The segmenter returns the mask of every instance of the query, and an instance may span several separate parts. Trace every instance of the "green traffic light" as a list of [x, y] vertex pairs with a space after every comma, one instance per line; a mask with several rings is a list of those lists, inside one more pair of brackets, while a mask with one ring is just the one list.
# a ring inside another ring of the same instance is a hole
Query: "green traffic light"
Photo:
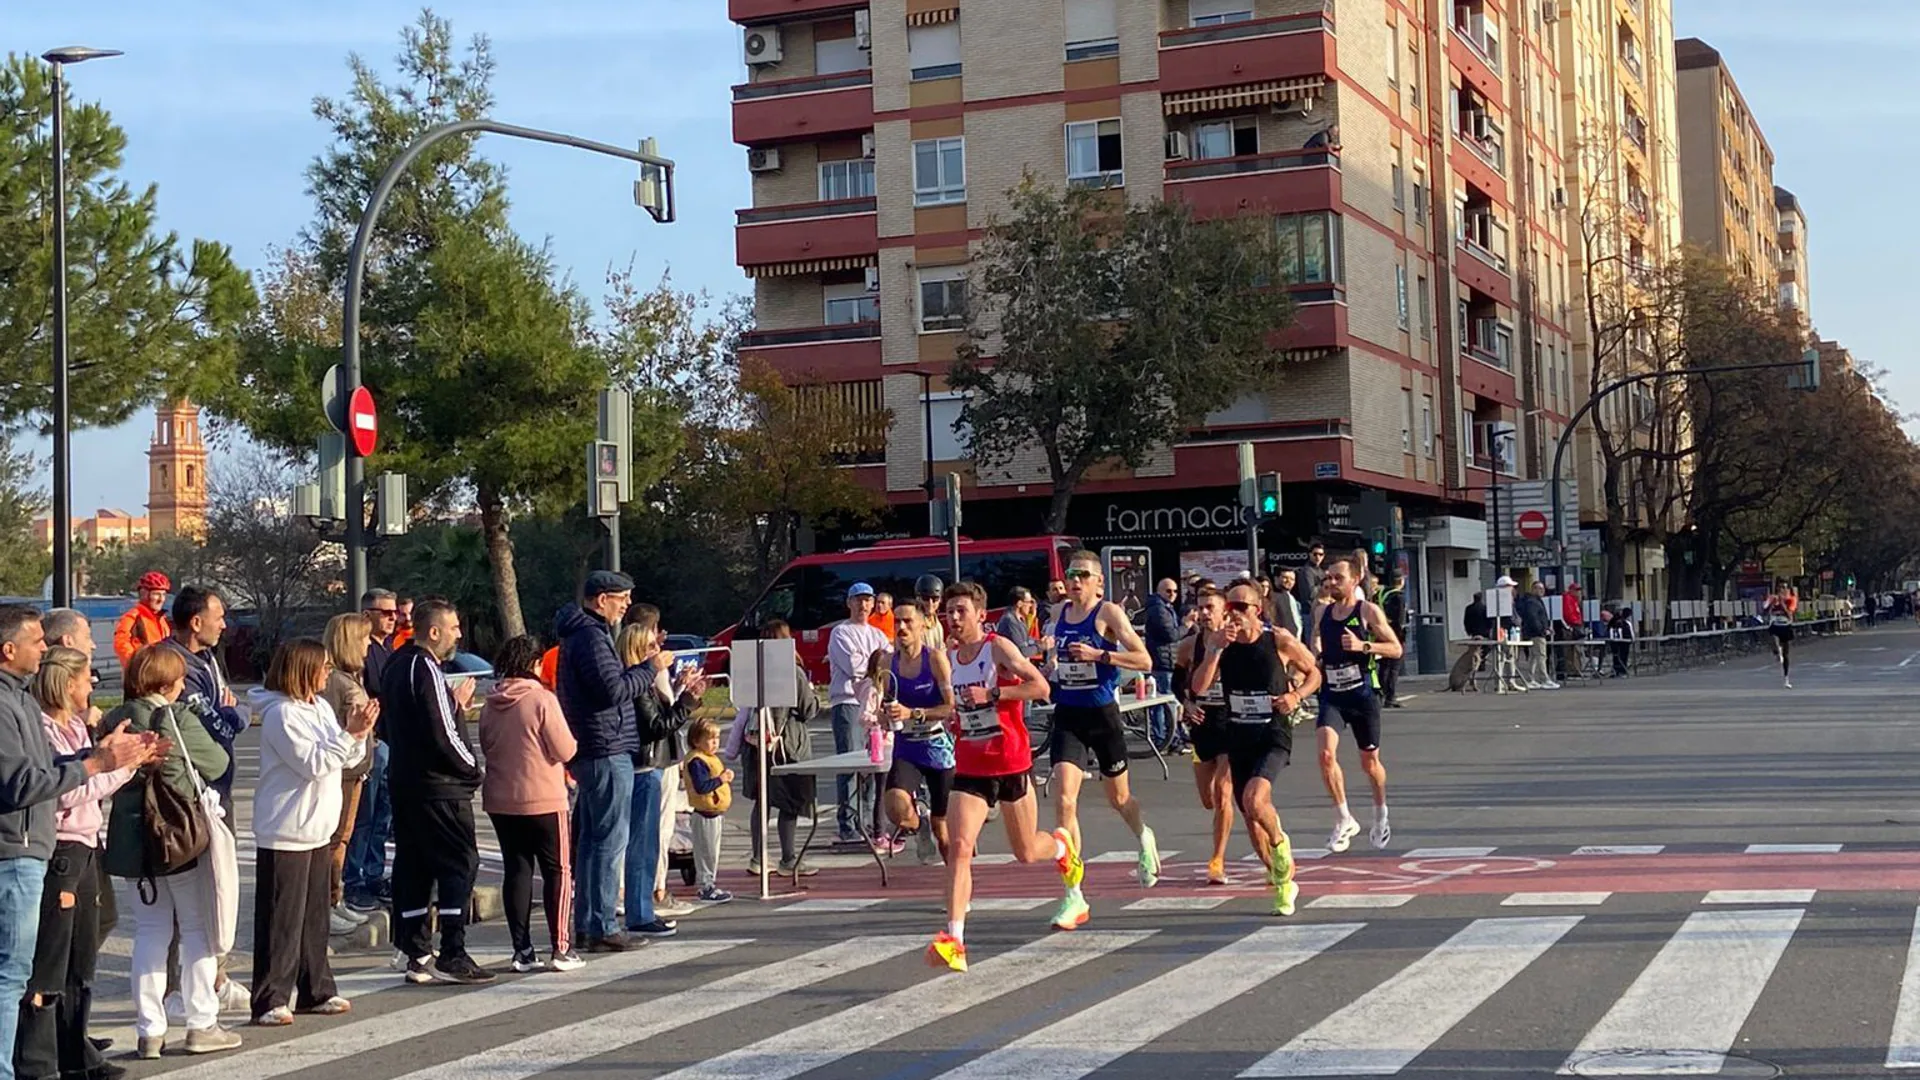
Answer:
[[1376, 540], [1372, 545], [1372, 553], [1375, 555], [1384, 555], [1386, 550], [1386, 545]]
[[1261, 503], [1261, 510], [1263, 514], [1278, 514], [1278, 498], [1270, 495], [1262, 498]]

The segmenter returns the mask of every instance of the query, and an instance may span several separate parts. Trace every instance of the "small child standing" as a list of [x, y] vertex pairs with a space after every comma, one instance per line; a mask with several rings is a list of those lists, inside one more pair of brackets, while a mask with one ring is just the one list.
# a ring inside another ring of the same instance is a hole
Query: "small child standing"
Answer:
[[712, 720], [695, 719], [688, 727], [689, 752], [683, 764], [683, 788], [692, 811], [691, 822], [698, 900], [712, 904], [727, 903], [733, 895], [718, 887], [716, 880], [725, 814], [731, 803], [734, 772], [725, 767], [719, 757], [720, 729]]

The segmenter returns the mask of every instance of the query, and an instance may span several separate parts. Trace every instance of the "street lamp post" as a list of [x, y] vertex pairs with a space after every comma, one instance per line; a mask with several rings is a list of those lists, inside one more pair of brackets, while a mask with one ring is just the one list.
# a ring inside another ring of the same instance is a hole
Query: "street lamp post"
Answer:
[[68, 64], [121, 55], [120, 51], [70, 46], [45, 52], [41, 57], [51, 65], [52, 121], [52, 268], [51, 272], [53, 333], [52, 338], [52, 523], [53, 559], [52, 604], [56, 607], [70, 606], [72, 599], [71, 531], [71, 459], [66, 261], [65, 243], [66, 221], [64, 129], [64, 67]]
[[[423, 133], [392, 162], [372, 192], [358, 227], [350, 252], [344, 291], [342, 331], [341, 397], [349, 398], [362, 384], [359, 344], [359, 321], [367, 251], [378, 215], [396, 183], [423, 151], [445, 138], [468, 133], [491, 133], [566, 146], [641, 163], [641, 179], [635, 186], [635, 198], [658, 223], [675, 221], [674, 162], [655, 154], [652, 138], [635, 151], [560, 133], [481, 119], [445, 123]], [[346, 450], [346, 503], [345, 540], [349, 603], [357, 604], [368, 587], [365, 533], [365, 461], [349, 438]]]

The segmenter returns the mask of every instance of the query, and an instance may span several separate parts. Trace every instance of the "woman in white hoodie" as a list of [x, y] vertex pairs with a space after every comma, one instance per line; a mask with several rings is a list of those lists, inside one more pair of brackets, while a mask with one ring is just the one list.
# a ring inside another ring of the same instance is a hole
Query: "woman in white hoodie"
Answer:
[[253, 692], [250, 703], [261, 720], [260, 768], [252, 820], [258, 858], [253, 962], [252, 1019], [257, 1026], [282, 1026], [292, 1023], [295, 1000], [302, 1012], [334, 1016], [349, 1011], [351, 1003], [338, 995], [327, 957], [331, 869], [330, 842], [341, 817], [342, 771], [361, 760], [377, 714], [372, 703], [364, 703], [341, 723], [321, 695], [331, 666], [324, 645], [305, 637], [282, 644], [271, 660], [263, 688]]

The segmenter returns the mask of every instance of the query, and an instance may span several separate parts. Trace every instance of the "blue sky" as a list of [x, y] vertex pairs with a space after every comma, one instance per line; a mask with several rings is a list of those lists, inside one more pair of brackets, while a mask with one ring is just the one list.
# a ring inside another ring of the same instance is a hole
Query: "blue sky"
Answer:
[[[497, 118], [621, 144], [652, 134], [681, 167], [680, 223], [656, 227], [631, 205], [627, 164], [557, 148], [492, 138], [483, 148], [509, 167], [515, 224], [525, 236], [550, 238], [560, 266], [593, 292], [609, 267], [633, 263], [644, 280], [670, 267], [677, 283], [724, 295], [748, 289], [733, 262], [732, 211], [750, 199], [743, 156], [729, 139], [729, 86], [740, 78], [737, 37], [720, 0], [444, 0], [433, 5], [463, 35], [486, 33], [495, 46]], [[326, 138], [310, 111], [311, 98], [346, 88], [345, 56], [356, 51], [386, 69], [416, 5], [392, 0], [281, 0], [270, 4], [223, 0], [91, 0], [70, 4], [9, 4], [6, 49], [35, 53], [71, 42], [124, 49], [126, 56], [73, 69], [76, 93], [107, 106], [128, 132], [127, 178], [158, 183], [162, 224], [183, 234], [223, 240], [245, 266], [260, 266], [268, 247], [288, 242], [311, 214], [301, 172]], [[1904, 74], [1920, 68], [1920, 4], [1909, 0], [1855, 0], [1816, 6], [1794, 0], [1675, 0], [1677, 34], [1703, 38], [1723, 52], [1777, 155], [1776, 181], [1796, 192], [1809, 216], [1814, 318], [1822, 332], [1888, 372], [1887, 387], [1900, 405], [1920, 409], [1920, 376], [1903, 335], [1920, 229], [1905, 189], [1920, 165], [1920, 116]], [[138, 511], [145, 501], [144, 455], [150, 419], [143, 417], [118, 430], [76, 435], [75, 514], [110, 505]]]

